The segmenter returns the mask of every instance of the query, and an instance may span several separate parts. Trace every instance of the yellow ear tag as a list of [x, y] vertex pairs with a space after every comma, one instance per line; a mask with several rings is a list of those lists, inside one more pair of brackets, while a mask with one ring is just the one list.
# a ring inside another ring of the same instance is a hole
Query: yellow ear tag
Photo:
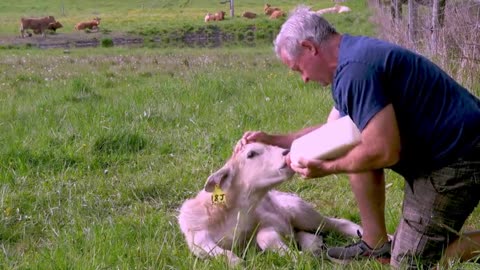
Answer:
[[211, 196], [212, 204], [225, 204], [226, 202], [226, 195], [221, 189], [219, 186], [220, 185], [215, 185], [214, 191], [213, 192]]

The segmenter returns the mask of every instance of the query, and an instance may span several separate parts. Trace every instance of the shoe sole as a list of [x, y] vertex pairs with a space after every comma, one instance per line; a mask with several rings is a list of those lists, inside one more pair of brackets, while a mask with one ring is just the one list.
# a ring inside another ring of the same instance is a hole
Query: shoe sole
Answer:
[[344, 260], [333, 258], [328, 255], [328, 253], [326, 253], [326, 257], [331, 261], [338, 264], [342, 265], [346, 265], [355, 260], [359, 260], [374, 259], [381, 264], [385, 265], [389, 265], [390, 263], [390, 258], [378, 257], [358, 257], [354, 259], [348, 259], [350, 260], [344, 259]]
[[344, 260], [333, 258], [328, 255], [328, 253], [326, 253], [326, 257], [331, 261], [338, 264], [342, 265], [346, 265], [350, 263], [353, 259], [348, 260]]

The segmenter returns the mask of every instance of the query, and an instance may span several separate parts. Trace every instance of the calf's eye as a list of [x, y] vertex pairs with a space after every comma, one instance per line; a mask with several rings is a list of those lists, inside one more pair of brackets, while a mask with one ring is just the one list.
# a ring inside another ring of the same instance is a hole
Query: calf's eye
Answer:
[[250, 159], [258, 155], [258, 153], [254, 151], [249, 151], [247, 154], [247, 158]]

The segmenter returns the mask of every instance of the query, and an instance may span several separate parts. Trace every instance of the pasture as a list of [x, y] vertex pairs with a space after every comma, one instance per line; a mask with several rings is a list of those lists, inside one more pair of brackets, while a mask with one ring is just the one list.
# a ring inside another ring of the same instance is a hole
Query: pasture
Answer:
[[[129, 48], [125, 47], [63, 50], [16, 49], [0, 51], [0, 269], [226, 269], [225, 261], [220, 259], [202, 261], [191, 255], [176, 222], [177, 207], [203, 187], [206, 178], [220, 167], [230, 155], [235, 143], [246, 130], [264, 130], [270, 132], [286, 132], [324, 121], [332, 105], [330, 90], [314, 84], [304, 84], [297, 74], [292, 73], [275, 58], [271, 45], [245, 48]], [[76, 19], [99, 15], [107, 28], [131, 30], [143, 27], [183, 27], [189, 23], [202, 25], [205, 11], [221, 9], [218, 2], [196, 1], [83, 1], [80, 5], [73, 1], [45, 1], [21, 0], [12, 5], [10, 0], [0, 3], [0, 34], [7, 35], [16, 30], [19, 15], [44, 15], [65, 6], [64, 24], [65, 32], [72, 31]], [[280, 188], [285, 191], [294, 192], [310, 202], [324, 215], [343, 217], [359, 222], [358, 212], [346, 177], [339, 175], [306, 181], [297, 177]], [[389, 269], [375, 262], [355, 262], [345, 267], [332, 264], [326, 259], [300, 256], [298, 261], [271, 253], [261, 253], [251, 246], [243, 254], [247, 269]], [[387, 172], [387, 230], [393, 234], [399, 218], [404, 182], [395, 173]], [[329, 15], [341, 32], [373, 34], [373, 27], [368, 21], [369, 12], [363, 1], [349, 1], [359, 12], [345, 15], [346, 22]], [[352, 240], [329, 234], [326, 239], [327, 245], [347, 244]], [[466, 224], [467, 229], [479, 228], [480, 212], [478, 208]], [[237, 15], [245, 8], [252, 9], [263, 6], [252, 0], [238, 3]], [[294, 7], [295, 1], [281, 1], [286, 6]], [[172, 17], [159, 16], [167, 11], [177, 15]], [[180, 14], [189, 20], [180, 23], [177, 19]], [[475, 265], [464, 264], [463, 269], [475, 269]], [[331, 1], [322, 1], [317, 5], [329, 6]], [[241, 17], [225, 22], [232, 24]]]
[[[86, 39], [91, 38], [101, 39], [122, 36], [139, 35], [147, 40], [162, 40], [161, 44], [154, 44], [158, 46], [168, 45], [177, 47], [182, 46], [182, 42], [173, 44], [175, 40], [184, 40], [186, 34], [195, 35], [199, 32], [204, 32], [208, 35], [220, 32], [228, 35], [228, 40], [234, 45], [248, 36], [255, 38], [255, 43], [270, 44], [283, 20], [270, 20], [263, 12], [264, 3], [259, 3], [253, 0], [239, 1], [235, 6], [235, 17], [230, 16], [228, 3], [221, 4], [220, 1], [208, 1], [204, 0], [180, 2], [171, 0], [153, 1], [96, 1], [88, 0], [80, 2], [71, 0], [63, 1], [45, 1], [41, 3], [31, 0], [21, 0], [12, 5], [12, 0], [0, 2], [0, 44], [49, 42], [37, 36], [27, 39], [11, 39], [19, 36], [19, 20], [21, 16], [34, 17], [52, 15], [63, 24], [63, 28], [58, 29], [55, 35], [50, 35], [50, 41], [61, 40], [70, 40], [74, 38]], [[350, 4], [354, 12], [337, 16], [328, 15], [338, 27], [342, 27], [351, 31], [372, 35], [374, 32], [368, 20], [369, 13], [365, 1], [355, 1]], [[78, 31], [74, 29], [75, 24], [81, 21], [90, 20], [95, 17], [101, 17], [100, 34], [84, 35], [84, 31]], [[204, 17], [208, 12], [213, 13], [221, 10], [226, 11], [227, 15], [224, 21], [205, 24]], [[304, 2], [316, 9], [328, 7], [334, 5], [329, 1], [308, 1]], [[287, 11], [294, 7], [297, 3], [293, 1], [282, 1], [274, 4]], [[240, 16], [246, 10], [258, 13], [258, 18], [249, 20]]]
[[[207, 12], [214, 13], [223, 9], [227, 13], [226, 20], [221, 24], [244, 24], [259, 21], [263, 21], [266, 17], [263, 13], [264, 2], [260, 2], [252, 0], [241, 1], [235, 2], [235, 18], [230, 17], [228, 3], [222, 4], [220, 0], [214, 1], [204, 0], [188, 1], [162, 0], [122, 1], [108, 0], [104, 1], [86, 0], [80, 2], [73, 0], [51, 0], [39, 2], [34, 0], [21, 0], [17, 1], [7, 0], [0, 3], [1, 16], [0, 21], [0, 34], [5, 35], [16, 34], [18, 30], [18, 24], [20, 16], [43, 16], [52, 15], [63, 24], [64, 28], [57, 30], [61, 33], [67, 33], [74, 32], [74, 26], [78, 21], [85, 20], [98, 16], [102, 18], [101, 27], [114, 31], [147, 32], [159, 32], [164, 29], [181, 28], [186, 26], [204, 25], [204, 17]], [[365, 20], [366, 14], [366, 3], [362, 1], [352, 1], [349, 5], [354, 10], [353, 15], [347, 20]], [[302, 2], [316, 9], [333, 6], [332, 1], [311, 1]], [[298, 2], [287, 0], [270, 3], [287, 11], [294, 7]], [[259, 14], [258, 19], [250, 20], [240, 17], [243, 12], [248, 10]], [[368, 26], [368, 24], [356, 24], [355, 29], [363, 26]], [[364, 31], [370, 28], [365, 27]]]

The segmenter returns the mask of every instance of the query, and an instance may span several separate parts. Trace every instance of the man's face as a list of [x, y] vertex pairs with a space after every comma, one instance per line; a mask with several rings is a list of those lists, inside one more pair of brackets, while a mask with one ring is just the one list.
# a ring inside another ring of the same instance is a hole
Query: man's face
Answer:
[[321, 51], [314, 44], [309, 42], [308, 44], [302, 45], [300, 54], [294, 59], [290, 59], [287, 54], [283, 49], [281, 52], [281, 59], [284, 64], [288, 66], [291, 70], [299, 72], [304, 82], [314, 81], [319, 83], [323, 86], [327, 86], [332, 82], [332, 78], [325, 62]]

